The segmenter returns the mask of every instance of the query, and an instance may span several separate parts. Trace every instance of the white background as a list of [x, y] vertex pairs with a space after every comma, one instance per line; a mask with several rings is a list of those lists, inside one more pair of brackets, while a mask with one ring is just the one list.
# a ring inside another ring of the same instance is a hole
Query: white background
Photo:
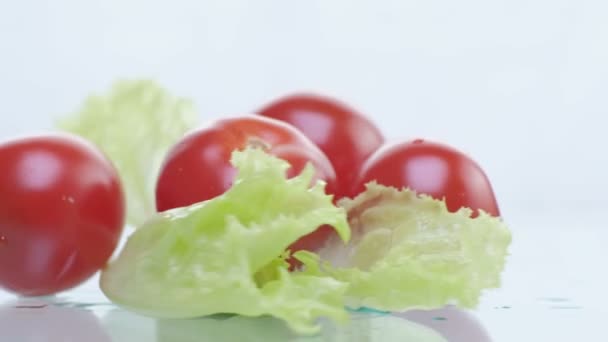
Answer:
[[[0, 0], [0, 138], [52, 128], [53, 119], [77, 109], [87, 93], [105, 91], [116, 78], [154, 78], [177, 95], [194, 98], [203, 119], [250, 112], [273, 98], [293, 91], [310, 90], [338, 97], [373, 118], [391, 139], [422, 137], [444, 141], [466, 151], [483, 166], [494, 185], [504, 215], [514, 229], [513, 261], [507, 269], [505, 284], [481, 315], [489, 329], [497, 335], [522, 333], [516, 328], [525, 322], [528, 331], [534, 331], [534, 317], [524, 314], [538, 311], [540, 321], [548, 311], [528, 310], [525, 306], [542, 296], [569, 297], [588, 310], [585, 317], [606, 315], [604, 305], [594, 299], [605, 295], [605, 253], [606, 234], [598, 233], [605, 225], [600, 214], [608, 209], [608, 138], [606, 132], [608, 121], [608, 1], [596, 0], [464, 0], [460, 1], [410, 0], [363, 1], [359, 0], [228, 0], [206, 1], [96, 0], [18, 1]], [[560, 324], [545, 320], [544, 326], [558, 329], [550, 336], [576, 336], [587, 323], [575, 320], [580, 311], [558, 315]], [[507, 317], [490, 307], [495, 304], [523, 306]], [[564, 326], [571, 335], [560, 333]], [[543, 332], [534, 332], [542, 341]], [[496, 338], [507, 341], [523, 338]]]
[[486, 170], [494, 184], [506, 217], [514, 209], [595, 208], [606, 208], [608, 184], [607, 122], [608, 62], [608, 2], [597, 0], [534, 0], [474, 1], [396, 0], [372, 1], [350, 0], [256, 0], [188, 1], [112, 0], [2, 1], [0, 10], [0, 137], [52, 127], [52, 118], [75, 110], [88, 93], [105, 91], [116, 78], [153, 77], [176, 94], [194, 98], [204, 118], [252, 111], [276, 96], [299, 90], [313, 90], [339, 97], [373, 118], [391, 138], [423, 137], [445, 141], [471, 154]]

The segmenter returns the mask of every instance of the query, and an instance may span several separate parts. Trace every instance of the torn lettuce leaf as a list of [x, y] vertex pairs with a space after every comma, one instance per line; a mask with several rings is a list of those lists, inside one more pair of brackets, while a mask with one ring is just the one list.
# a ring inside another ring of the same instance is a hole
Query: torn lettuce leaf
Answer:
[[123, 80], [115, 83], [108, 93], [103, 95], [94, 95], [87, 98], [78, 112], [60, 120], [57, 124], [60, 129], [83, 137], [97, 145], [111, 160], [119, 172], [125, 192], [127, 207], [127, 223], [137, 226], [141, 224], [156, 211], [154, 201], [154, 188], [162, 160], [169, 148], [181, 138], [185, 133], [196, 125], [198, 117], [190, 100], [173, 96], [155, 82], [148, 80]]
[[333, 206], [331, 196], [324, 194], [324, 183], [318, 182], [311, 188], [314, 170], [309, 164], [300, 175], [290, 179], [285, 178], [288, 163], [256, 149], [233, 152], [232, 161], [238, 172], [234, 185], [226, 193], [213, 199], [182, 208], [177, 208], [157, 215], [133, 233], [116, 260], [110, 263], [102, 272], [100, 280], [101, 289], [113, 302], [128, 309], [151, 316], [171, 318], [191, 318], [220, 313], [232, 313], [248, 316], [270, 315], [286, 321], [291, 328], [300, 333], [312, 333], [319, 329], [316, 321], [320, 316], [340, 321], [347, 318], [343, 300], [347, 286], [344, 282], [328, 277], [288, 271], [285, 249], [299, 238], [312, 232], [325, 223], [333, 226], [343, 240], [348, 240], [350, 233], [344, 209]]
[[353, 238], [346, 245], [330, 240], [324, 249], [315, 254], [307, 252], [299, 252], [294, 255], [307, 265], [306, 274], [321, 276], [326, 275], [349, 284], [347, 292], [347, 306], [354, 308], [366, 307], [380, 310], [397, 311], [416, 308], [436, 308], [451, 303], [466, 307], [475, 307], [484, 289], [498, 287], [511, 239], [510, 232], [502, 220], [482, 212], [475, 218], [471, 218], [471, 210], [464, 208], [454, 213], [447, 210], [445, 203], [406, 189], [401, 190], [372, 183], [367, 185], [367, 190], [354, 199], [345, 199], [338, 203], [347, 211]]

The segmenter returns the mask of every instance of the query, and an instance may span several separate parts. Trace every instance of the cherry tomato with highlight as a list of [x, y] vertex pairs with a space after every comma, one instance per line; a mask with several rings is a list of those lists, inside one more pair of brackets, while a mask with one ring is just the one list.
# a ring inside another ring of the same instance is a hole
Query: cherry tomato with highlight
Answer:
[[25, 296], [48, 295], [77, 286], [103, 267], [112, 254], [119, 240], [125, 219], [124, 196], [118, 175], [112, 164], [96, 147], [84, 140], [70, 135], [48, 135], [15, 139], [0, 144], [0, 164], [2, 168], [0, 175], [0, 287]]
[[462, 207], [467, 207], [473, 210], [475, 217], [480, 209], [494, 216], [500, 216], [498, 205], [490, 181], [480, 166], [467, 155], [447, 145], [420, 139], [407, 142], [399, 142], [385, 145], [374, 153], [363, 165], [355, 182], [351, 195], [355, 195], [364, 190], [366, 183], [374, 180], [383, 185], [399, 188], [407, 187], [420, 193], [429, 195], [436, 199], [445, 199], [448, 210], [453, 212]]
[[[182, 207], [213, 198], [224, 193], [231, 187], [237, 171], [230, 163], [231, 154], [235, 150], [241, 150], [249, 146], [262, 148], [269, 153], [287, 161], [292, 166], [288, 169], [287, 176], [292, 177], [300, 173], [309, 161], [316, 170], [315, 178], [326, 182], [326, 192], [332, 194], [335, 190], [336, 176], [329, 160], [310, 140], [295, 128], [281, 121], [254, 115], [248, 115], [222, 119], [212, 122], [189, 133], [171, 149], [163, 162], [156, 186], [156, 204], [158, 212], [178, 207]], [[333, 232], [333, 228], [324, 226], [302, 238], [291, 246], [291, 250], [314, 250], [320, 247]]]
[[324, 96], [312, 94], [292, 94], [278, 99], [257, 111], [260, 115], [277, 119], [288, 123], [296, 127], [315, 143], [326, 155], [335, 169], [338, 180], [338, 189], [337, 198], [346, 195], [356, 175], [358, 169], [370, 154], [381, 146], [384, 141], [384, 137], [378, 128], [366, 117], [338, 100]]

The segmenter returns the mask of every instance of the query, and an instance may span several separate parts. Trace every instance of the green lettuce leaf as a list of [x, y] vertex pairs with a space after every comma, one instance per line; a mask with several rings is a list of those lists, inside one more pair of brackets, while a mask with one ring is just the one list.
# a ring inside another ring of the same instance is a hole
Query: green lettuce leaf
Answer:
[[471, 218], [471, 209], [462, 209], [455, 213], [449, 212], [444, 203], [406, 189], [400, 190], [370, 182], [366, 191], [355, 198], [343, 200], [338, 204], [347, 210], [349, 222], [352, 230], [352, 238], [347, 245], [330, 240], [327, 246], [317, 254], [301, 251], [294, 256], [308, 265], [305, 273], [319, 276], [326, 275], [350, 284], [347, 293], [347, 305], [352, 308], [367, 307], [379, 310], [396, 311], [415, 308], [436, 308], [451, 303], [466, 307], [475, 307], [484, 289], [498, 287], [511, 239], [510, 232], [502, 220], [482, 212], [477, 218]]
[[107, 94], [90, 96], [84, 103], [80, 111], [57, 122], [59, 129], [82, 136], [97, 145], [112, 161], [120, 174], [125, 192], [127, 205], [127, 222], [133, 225], [139, 225], [155, 212], [154, 197], [154, 187], [162, 159], [170, 147], [197, 123], [197, 115], [191, 102], [187, 99], [174, 97], [153, 81], [145, 80], [121, 81], [114, 84]]
[[299, 238], [312, 232], [323, 224], [333, 225], [342, 239], [347, 240], [350, 234], [344, 209], [333, 206], [331, 196], [324, 194], [324, 183], [318, 182], [311, 188], [314, 171], [310, 164], [298, 177], [286, 179], [288, 163], [256, 149], [233, 152], [232, 163], [239, 170], [234, 185], [224, 194], [211, 200], [158, 214], [131, 235], [119, 256], [102, 271], [100, 282], [102, 291], [115, 303], [133, 311], [156, 317], [189, 318], [221, 313], [232, 313], [247, 316], [271, 315], [286, 321], [296, 332], [307, 333], [318, 331], [317, 318], [327, 317], [340, 321], [347, 318], [343, 300], [347, 284], [327, 276], [320, 276], [288, 271], [285, 249]]

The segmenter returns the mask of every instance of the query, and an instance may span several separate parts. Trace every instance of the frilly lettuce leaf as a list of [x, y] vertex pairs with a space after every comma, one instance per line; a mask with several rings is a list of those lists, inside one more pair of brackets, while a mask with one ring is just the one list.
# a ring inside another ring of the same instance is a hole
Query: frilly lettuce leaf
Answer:
[[321, 181], [310, 187], [314, 171], [310, 165], [299, 175], [290, 179], [285, 178], [288, 163], [256, 149], [233, 152], [232, 163], [239, 170], [234, 184], [226, 193], [208, 201], [160, 213], [134, 232], [117, 258], [102, 271], [100, 282], [102, 291], [115, 303], [133, 311], [156, 317], [179, 318], [191, 318], [220, 313], [232, 313], [248, 316], [271, 315], [286, 321], [293, 330], [303, 333], [316, 332], [319, 327], [315, 324], [318, 317], [328, 317], [339, 321], [347, 318], [343, 300], [347, 284], [330, 277], [288, 272], [285, 250], [290, 244], [324, 224], [332, 225], [342, 239], [347, 240], [350, 233], [344, 209], [333, 206], [331, 196], [324, 194], [324, 185]]
[[365, 307], [381, 310], [394, 311], [416, 308], [436, 308], [452, 302], [464, 307], [475, 307], [483, 290], [499, 286], [501, 273], [504, 266], [512, 234], [500, 218], [493, 217], [482, 211], [477, 218], [471, 218], [471, 209], [462, 209], [454, 213], [447, 210], [445, 203], [406, 189], [400, 190], [370, 182], [365, 191], [354, 199], [345, 199], [338, 203], [347, 211], [352, 233], [351, 241], [345, 245], [334, 240], [317, 254], [301, 251], [295, 255], [307, 265], [306, 273], [319, 276], [326, 275], [350, 284], [347, 293], [347, 305], [354, 308]]
[[112, 161], [120, 174], [127, 201], [127, 222], [133, 225], [139, 225], [155, 212], [154, 197], [154, 184], [158, 174], [162, 160], [166, 152], [180, 137], [197, 124], [197, 115], [191, 102], [187, 99], [174, 97], [156, 83], [148, 80], [125, 81], [116, 82], [107, 94], [90, 96], [84, 103], [80, 111], [57, 122], [60, 129], [82, 136], [97, 145]]

